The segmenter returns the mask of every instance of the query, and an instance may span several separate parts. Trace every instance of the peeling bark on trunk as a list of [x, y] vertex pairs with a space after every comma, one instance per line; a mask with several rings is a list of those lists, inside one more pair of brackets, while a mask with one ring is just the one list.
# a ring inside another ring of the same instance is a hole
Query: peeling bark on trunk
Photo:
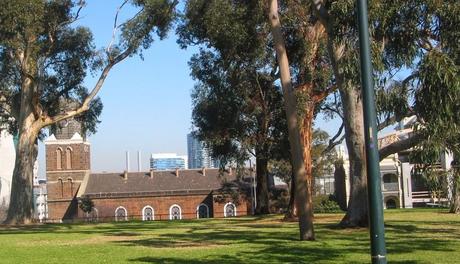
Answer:
[[10, 204], [7, 217], [5, 221], [6, 224], [28, 224], [32, 222], [33, 214], [33, 168], [37, 155], [37, 147], [35, 143], [36, 137], [28, 134], [22, 134], [19, 138], [18, 147], [16, 157], [15, 168], [13, 174], [11, 190]]
[[37, 125], [38, 123], [34, 114], [32, 102], [33, 90], [31, 79], [25, 78], [22, 85], [21, 97], [20, 114], [18, 122], [19, 130], [19, 138], [16, 156], [15, 166], [12, 179], [10, 204], [5, 224], [28, 224], [32, 222], [33, 212], [33, 167], [37, 156], [38, 150], [35, 144], [41, 127]]
[[271, 0], [270, 4], [268, 17], [274, 41], [280, 73], [283, 92], [286, 115], [288, 126], [288, 130], [293, 166], [293, 172], [295, 176], [296, 186], [296, 202], [299, 221], [300, 236], [300, 240], [314, 240], [313, 222], [309, 215], [307, 204], [308, 199], [307, 194], [305, 167], [303, 160], [303, 156], [299, 129], [297, 117], [296, 101], [294, 96], [289, 67], [289, 63], [286, 51], [284, 40], [281, 29], [281, 26], [278, 14], [278, 2], [275, 0]]
[[307, 201], [306, 205], [308, 214], [308, 218], [313, 222], [313, 198], [312, 200], [313, 192], [313, 187], [312, 162], [311, 149], [312, 141], [312, 137], [314, 113], [315, 104], [313, 102], [305, 104], [305, 113], [300, 133], [301, 135], [303, 147], [303, 156], [305, 167], [305, 178], [307, 186]]
[[350, 198], [346, 215], [344, 217], [340, 222], [340, 226], [345, 227], [363, 227], [368, 226], [368, 207], [367, 188], [366, 167], [363, 119], [362, 99], [359, 90], [352, 87], [348, 87], [340, 91], [341, 99], [343, 103], [344, 111], [344, 117], [345, 131], [347, 136], [346, 141], [348, 151], [350, 166], [349, 174], [350, 176], [350, 184], [351, 188], [350, 193]]
[[256, 190], [257, 204], [255, 214], [259, 215], [264, 214], [269, 214], [269, 200], [268, 185], [267, 178], [268, 170], [267, 166], [268, 166], [268, 159], [258, 157], [259, 153], [256, 152], [256, 173], [257, 183]]

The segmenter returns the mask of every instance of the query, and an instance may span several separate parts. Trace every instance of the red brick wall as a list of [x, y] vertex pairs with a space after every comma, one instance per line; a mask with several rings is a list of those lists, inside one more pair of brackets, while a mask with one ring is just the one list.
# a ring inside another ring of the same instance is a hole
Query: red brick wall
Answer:
[[[76, 195], [78, 191], [85, 173], [89, 172], [54, 172], [52, 173], [47, 173], [48, 214], [48, 218], [54, 220], [58, 221], [59, 219], [76, 217], [77, 211], [74, 207], [76, 203]], [[62, 185], [60, 180], [58, 179], [62, 179]]]
[[[212, 195], [189, 195], [187, 196], [148, 197], [111, 198], [93, 198], [93, 201], [98, 212], [99, 221], [114, 221], [115, 210], [120, 206], [124, 207], [127, 211], [128, 218], [131, 220], [133, 219], [142, 220], [142, 209], [146, 206], [151, 206], [154, 210], [154, 216], [155, 220], [169, 220], [169, 209], [174, 204], [181, 206], [182, 219], [197, 219], [196, 211], [198, 206], [202, 203], [208, 204], [210, 217], [224, 217], [223, 210], [224, 204], [215, 203], [212, 199]], [[247, 215], [247, 211], [246, 202], [242, 202], [237, 207], [237, 216]], [[79, 210], [79, 217], [84, 218], [85, 213]]]
[[[46, 170], [51, 171], [68, 170], [66, 163], [66, 154], [65, 154], [67, 147], [72, 147], [71, 164], [71, 170], [90, 170], [90, 148], [89, 144], [78, 143], [76, 144], [50, 144], [46, 145]], [[57, 150], [59, 147], [62, 151], [61, 164], [61, 169], [57, 169]]]
[[214, 217], [219, 218], [225, 217], [224, 212], [224, 208], [227, 203], [232, 203], [235, 205], [236, 209], [236, 216], [241, 216], [250, 215], [251, 213], [249, 212], [250, 206], [249, 201], [245, 200], [246, 199], [242, 196], [238, 202], [236, 202], [229, 198], [225, 198], [225, 199], [221, 201], [221, 199], [215, 199], [217, 195], [214, 195], [213, 202], [214, 213]]
[[77, 203], [76, 199], [72, 200], [64, 200], [58, 201], [48, 202], [48, 220], [54, 222], [60, 222], [63, 220], [70, 220], [76, 216], [77, 212]]

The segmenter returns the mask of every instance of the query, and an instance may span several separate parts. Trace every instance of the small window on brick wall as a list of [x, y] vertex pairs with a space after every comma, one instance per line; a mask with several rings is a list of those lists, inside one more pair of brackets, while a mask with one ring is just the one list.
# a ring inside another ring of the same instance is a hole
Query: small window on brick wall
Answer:
[[73, 182], [71, 178], [68, 178], [67, 182], [68, 180], [69, 190], [69, 196], [73, 196]]
[[66, 169], [70, 170], [71, 168], [72, 170], [72, 148], [68, 147], [66, 149]]
[[58, 185], [59, 191], [61, 198], [64, 196], [63, 180], [62, 179], [58, 179]]
[[62, 149], [60, 148], [59, 147], [56, 151], [56, 169], [61, 170], [62, 168]]

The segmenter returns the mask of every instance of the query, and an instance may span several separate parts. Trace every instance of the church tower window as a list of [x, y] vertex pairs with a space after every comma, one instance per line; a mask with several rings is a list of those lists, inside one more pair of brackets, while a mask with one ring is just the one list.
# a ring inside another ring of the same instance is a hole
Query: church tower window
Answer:
[[66, 169], [70, 170], [71, 168], [72, 170], [72, 149], [71, 147], [67, 147], [66, 150]]
[[59, 191], [61, 198], [64, 196], [64, 190], [63, 181], [62, 179], [58, 179], [58, 188], [60, 189]]
[[56, 151], [56, 169], [61, 170], [62, 168], [62, 149], [60, 148], [59, 147]]

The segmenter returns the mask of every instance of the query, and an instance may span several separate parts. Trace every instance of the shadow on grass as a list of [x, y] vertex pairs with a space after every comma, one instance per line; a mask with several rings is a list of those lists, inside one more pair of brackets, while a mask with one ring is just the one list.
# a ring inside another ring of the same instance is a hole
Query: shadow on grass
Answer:
[[[361, 258], [369, 254], [369, 239], [368, 230], [364, 228], [352, 229], [343, 229], [329, 222], [316, 224], [315, 229], [318, 241], [314, 242], [298, 242], [298, 231], [297, 224], [282, 222], [276, 217], [268, 217], [173, 221], [134, 222], [93, 224], [50, 224], [31, 226], [0, 228], [0, 234], [56, 233], [67, 234], [92, 234], [118, 238], [109, 242], [124, 247], [142, 247], [152, 249], [162, 249], [166, 248], [177, 249], [183, 248], [201, 252], [198, 259], [185, 255], [184, 251], [179, 250], [161, 255], [145, 254], [127, 259], [132, 262], [151, 263], [311, 263], [319, 261], [334, 263], [353, 263], [355, 255]], [[446, 252], [455, 251], [455, 247], [460, 245], [460, 233], [459, 222], [421, 219], [415, 222], [408, 221], [387, 221], [386, 227], [387, 235], [387, 247], [388, 255], [399, 259], [391, 263], [424, 263], [412, 258], [419, 252], [431, 252], [435, 251]], [[398, 261], [401, 256], [410, 257], [408, 260]]]
[[[307, 251], [304, 247], [300, 246], [284, 245], [283, 246], [272, 244], [263, 249], [257, 250], [240, 251], [235, 254], [211, 254], [198, 259], [189, 259], [185, 256], [181, 257], [164, 257], [148, 256], [130, 259], [131, 262], [152, 263], [203, 263], [207, 264], [208, 263], [313, 263], [322, 260], [328, 260], [332, 262], [336, 262], [340, 259], [340, 255], [335, 249], [321, 248], [317, 248], [311, 251]], [[305, 242], [308, 243], [316, 243], [314, 242]]]

